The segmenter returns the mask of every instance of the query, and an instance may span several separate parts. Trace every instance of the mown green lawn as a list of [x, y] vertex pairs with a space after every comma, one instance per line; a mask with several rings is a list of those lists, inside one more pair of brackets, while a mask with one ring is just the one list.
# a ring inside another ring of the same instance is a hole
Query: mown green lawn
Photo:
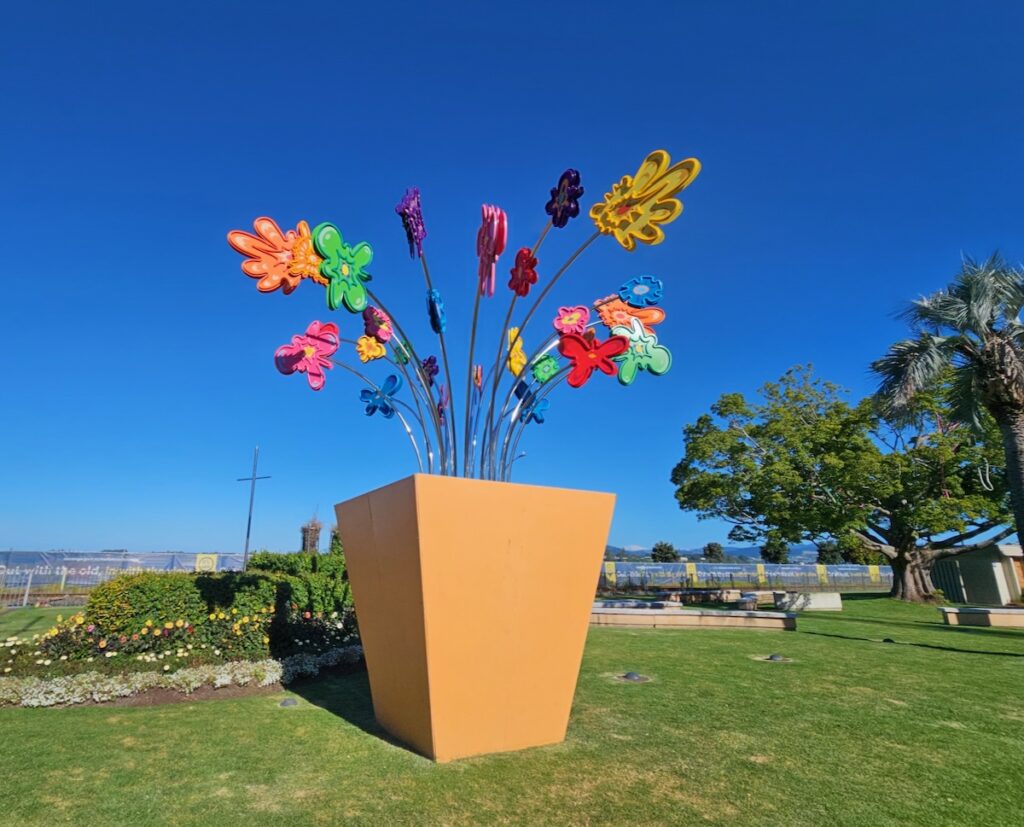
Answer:
[[43, 632], [55, 624], [57, 616], [65, 618], [81, 609], [74, 608], [43, 608], [28, 607], [24, 608], [7, 609], [0, 611], [0, 642], [7, 637], [16, 635], [24, 637]]
[[[893, 603], [884, 597], [849, 595], [843, 615], [803, 615], [797, 632], [591, 629], [568, 737], [563, 745], [436, 765], [382, 738], [374, 726], [365, 673], [332, 678], [289, 693], [146, 708], [0, 709], [0, 823], [35, 825], [121, 825], [490, 824], [991, 825], [1019, 823], [1024, 813], [1024, 631], [942, 628], [935, 609]], [[622, 684], [612, 676], [631, 669], [653, 677], [648, 684]], [[779, 665], [752, 659], [775, 651], [795, 660]], [[300, 699], [296, 708], [278, 706], [286, 695]]]

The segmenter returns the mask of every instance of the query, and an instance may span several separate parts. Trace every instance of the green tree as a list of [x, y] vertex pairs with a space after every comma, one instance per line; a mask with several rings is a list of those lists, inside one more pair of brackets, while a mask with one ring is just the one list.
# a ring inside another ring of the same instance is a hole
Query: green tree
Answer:
[[653, 562], [668, 563], [677, 562], [680, 556], [671, 543], [662, 541], [655, 544], [652, 550], [651, 557]]
[[760, 551], [761, 558], [767, 563], [778, 564], [783, 564], [788, 562], [788, 543], [779, 535], [769, 531], [764, 538]]
[[826, 540], [818, 544], [817, 563], [820, 565], [835, 565], [842, 564], [844, 560], [839, 544], [833, 540]]
[[866, 547], [884, 555], [894, 570], [893, 596], [909, 600], [925, 600], [934, 593], [930, 573], [935, 561], [1003, 539], [1010, 534], [1006, 480], [999, 467], [1002, 454], [993, 424], [979, 434], [951, 420], [945, 386], [929, 388], [897, 419], [869, 399], [851, 407], [835, 385], [815, 379], [808, 367], [789, 370], [779, 382], [765, 384], [757, 401], [749, 402], [740, 394], [724, 394], [709, 412], [684, 429], [685, 454], [671, 474], [680, 508], [696, 511], [700, 519], [717, 518], [733, 523], [729, 539], [766, 544], [837, 541], [841, 547]]
[[344, 553], [343, 546], [340, 536], [339, 530], [337, 525], [335, 525], [331, 528], [330, 537], [330, 541], [328, 553], [332, 555], [341, 555]]
[[871, 367], [881, 378], [879, 396], [891, 414], [900, 415], [946, 371], [952, 370], [951, 401], [955, 417], [981, 431], [985, 429], [985, 412], [995, 421], [1001, 438], [1007, 478], [1018, 537], [1024, 536], [1024, 326], [1019, 317], [1024, 304], [1024, 270], [1008, 266], [998, 253], [981, 264], [967, 258], [953, 282], [943, 290], [912, 302], [903, 314], [917, 337], [897, 342]]
[[723, 545], [717, 542], [709, 542], [704, 546], [703, 551], [704, 559], [708, 562], [723, 562], [725, 557]]

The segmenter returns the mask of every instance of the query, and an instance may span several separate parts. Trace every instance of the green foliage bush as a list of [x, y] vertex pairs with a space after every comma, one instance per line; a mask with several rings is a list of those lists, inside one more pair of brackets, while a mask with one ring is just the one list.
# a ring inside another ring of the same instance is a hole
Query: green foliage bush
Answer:
[[259, 552], [250, 558], [250, 568], [275, 576], [278, 583], [277, 602], [278, 609], [317, 615], [346, 612], [351, 609], [352, 602], [344, 555], [340, 553], [317, 555], [304, 553], [282, 554]]
[[268, 655], [315, 654], [350, 643], [356, 632], [343, 554], [274, 554], [262, 552], [252, 556], [252, 571], [212, 573], [149, 572], [123, 575], [94, 588], [84, 611], [46, 635], [42, 647], [54, 658], [77, 660], [123, 656], [148, 663], [178, 651], [187, 652], [179, 657], [211, 657], [217, 659], [259, 659]]
[[94, 624], [110, 636], [130, 635], [140, 630], [148, 619], [152, 623], [182, 619], [193, 624], [208, 614], [208, 604], [196, 587], [195, 577], [191, 574], [172, 572], [144, 572], [119, 576], [97, 586], [90, 594], [85, 614], [88, 622]]

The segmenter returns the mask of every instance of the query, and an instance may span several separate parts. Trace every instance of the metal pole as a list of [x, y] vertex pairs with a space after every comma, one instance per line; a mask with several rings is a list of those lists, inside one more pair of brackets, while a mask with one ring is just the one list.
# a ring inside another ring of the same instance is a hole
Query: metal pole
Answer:
[[243, 481], [248, 480], [251, 482], [247, 524], [243, 560], [243, 572], [247, 569], [250, 541], [252, 516], [254, 503], [255, 485], [257, 480], [262, 479], [270, 479], [269, 475], [260, 477], [257, 476], [257, 470], [259, 450], [258, 444], [254, 450], [254, 454], [252, 474], [249, 478], [238, 478], [237, 481]]
[[27, 578], [25, 590], [23, 598], [22, 607], [27, 606], [29, 597], [30, 589], [32, 581], [32, 574], [34, 573], [30, 570]]

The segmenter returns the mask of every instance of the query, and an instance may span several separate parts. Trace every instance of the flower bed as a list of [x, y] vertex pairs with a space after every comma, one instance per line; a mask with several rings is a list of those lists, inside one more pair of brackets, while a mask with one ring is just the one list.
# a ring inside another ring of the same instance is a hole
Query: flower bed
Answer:
[[230, 686], [270, 686], [276, 683], [287, 684], [300, 677], [315, 677], [321, 670], [342, 664], [358, 662], [362, 656], [362, 646], [354, 645], [329, 650], [316, 654], [298, 654], [278, 660], [240, 661], [187, 667], [168, 672], [170, 666], [165, 664], [162, 671], [131, 671], [118, 674], [105, 674], [95, 671], [49, 678], [32, 677], [0, 677], [0, 706], [44, 707], [108, 701], [131, 696], [153, 689], [163, 689], [189, 694], [202, 687], [220, 688]]
[[292, 656], [315, 657], [359, 642], [341, 553], [314, 558], [310, 555], [255, 555], [264, 570], [251, 573], [192, 574], [147, 572], [116, 577], [93, 590], [86, 609], [58, 619], [49, 630], [30, 636], [12, 636], [0, 643], [0, 677], [53, 679], [87, 673], [166, 672], [238, 661], [256, 662], [272, 658], [281, 661]]

